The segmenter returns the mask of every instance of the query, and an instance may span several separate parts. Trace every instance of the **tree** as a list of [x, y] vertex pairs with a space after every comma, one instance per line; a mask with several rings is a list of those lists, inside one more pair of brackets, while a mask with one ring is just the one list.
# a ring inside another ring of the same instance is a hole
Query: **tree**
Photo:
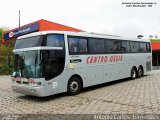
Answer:
[[[2, 33], [4, 32], [1, 28], [0, 31], [0, 75], [12, 74], [11, 73], [11, 68], [9, 68], [8, 61], [8, 55], [12, 55], [13, 53], [12, 54], [13, 49], [13, 45], [9, 45], [6, 43], [2, 43]], [[13, 62], [13, 59], [12, 60]]]
[[143, 35], [138, 35], [137, 38], [139, 39], [143, 38]]
[[1, 28], [0, 30], [0, 41], [2, 38], [2, 34], [3, 30]]
[[153, 35], [150, 35], [149, 38], [152, 39], [153, 37]]
[[156, 34], [155, 37], [156, 38], [158, 38]]

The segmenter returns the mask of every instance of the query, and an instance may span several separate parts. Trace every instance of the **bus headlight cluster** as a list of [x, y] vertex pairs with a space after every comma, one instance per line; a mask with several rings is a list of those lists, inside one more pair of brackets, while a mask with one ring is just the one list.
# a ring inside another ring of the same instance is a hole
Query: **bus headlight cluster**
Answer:
[[29, 81], [28, 79], [29, 85], [36, 87], [36, 86], [40, 86], [41, 84], [41, 82], [37, 82], [32, 79], [29, 79]]
[[36, 86], [40, 86], [41, 84], [41, 82], [32, 82], [34, 83], [29, 83], [29, 85], [36, 87]]

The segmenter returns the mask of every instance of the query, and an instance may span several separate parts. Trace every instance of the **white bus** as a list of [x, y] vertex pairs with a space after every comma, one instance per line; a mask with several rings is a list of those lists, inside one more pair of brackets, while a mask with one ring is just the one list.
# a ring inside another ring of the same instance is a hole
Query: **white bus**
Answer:
[[130, 39], [124, 38], [117, 36], [98, 34], [82, 32], [76, 32], [54, 31], [45, 31], [33, 33], [19, 37], [16, 42], [13, 52], [14, 52], [14, 71], [12, 75], [12, 87], [15, 92], [29, 95], [38, 96], [48, 96], [64, 92], [68, 92], [70, 95], [74, 95], [80, 92], [81, 89], [86, 87], [104, 83], [116, 80], [131, 77], [129, 78], [134, 79], [137, 77], [142, 77], [146, 72], [151, 71], [152, 67], [152, 56], [150, 42], [149, 40], [135, 39]]

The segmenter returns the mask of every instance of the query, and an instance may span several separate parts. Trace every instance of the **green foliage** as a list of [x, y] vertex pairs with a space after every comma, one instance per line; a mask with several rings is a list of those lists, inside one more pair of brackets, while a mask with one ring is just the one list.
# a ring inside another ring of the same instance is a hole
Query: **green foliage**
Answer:
[[2, 64], [0, 64], [0, 75], [11, 75], [11, 73], [12, 69], [7, 65], [9, 64], [4, 63]]
[[[15, 45], [11, 45], [4, 43], [6, 44], [3, 43], [2, 45], [2, 38], [1, 40], [2, 36], [2, 32], [4, 31], [0, 30], [0, 45], [1, 43], [0, 50], [0, 75], [6, 75], [11, 74], [11, 72], [12, 68], [9, 67], [8, 62], [8, 56], [13, 56], [12, 50], [13, 52], [13, 46]], [[13, 62], [13, 57], [11, 60], [12, 64]]]
[[1, 28], [0, 30], [0, 39], [2, 39], [2, 32], [3, 32]]
[[160, 39], [150, 39], [151, 42], [160, 42]]
[[6, 75], [11, 74], [11, 69], [8, 64], [8, 56], [11, 56], [10, 62], [14, 63], [13, 62], [13, 56], [12, 58], [13, 54], [12, 52], [13, 48], [14, 47], [7, 47], [3, 45], [2, 47], [1, 45], [0, 52], [0, 75]]

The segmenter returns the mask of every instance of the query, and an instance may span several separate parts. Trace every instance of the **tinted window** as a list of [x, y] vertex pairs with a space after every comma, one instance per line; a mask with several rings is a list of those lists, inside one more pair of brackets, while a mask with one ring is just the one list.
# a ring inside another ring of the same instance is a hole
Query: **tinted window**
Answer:
[[130, 46], [130, 42], [128, 41], [126, 41], [127, 45], [127, 49], [126, 47], [127, 52], [130, 52], [131, 50]]
[[101, 53], [105, 52], [105, 44], [103, 39], [90, 38], [89, 41], [89, 49], [91, 53]]
[[106, 51], [108, 52], [112, 52], [113, 51], [114, 41], [115, 40], [106, 40]]
[[89, 41], [89, 48], [90, 52], [93, 52], [91, 53], [96, 52], [96, 46], [95, 48], [96, 44], [96, 39], [90, 38]]
[[139, 50], [139, 42], [130, 42], [131, 52], [138, 52]]
[[74, 53], [78, 53], [76, 52], [81, 53], [86, 53], [88, 51], [87, 46], [87, 39], [86, 38], [74, 37], [68, 37], [69, 47], [69, 52]]
[[69, 52], [74, 53], [79, 52], [78, 47], [78, 38], [76, 37], [72, 37], [68, 39], [69, 41]]
[[151, 52], [151, 50], [150, 43], [147, 43], [147, 51], [150, 52]]
[[44, 54], [42, 54], [43, 56], [43, 66], [44, 64], [43, 69], [44, 71], [43, 72], [46, 80], [49, 80], [55, 77], [55, 75], [56, 77], [59, 71], [58, 60], [57, 61], [56, 51], [55, 50], [51, 51], [53, 50], [49, 50], [41, 52]]
[[26, 48], [30, 47], [34, 47], [41, 46], [43, 38], [43, 36], [35, 36], [26, 38], [19, 39], [18, 38], [15, 45], [15, 49]]
[[87, 46], [87, 39], [81, 38], [79, 38], [79, 52], [82, 53], [86, 53], [88, 51]]
[[122, 52], [126, 52], [127, 50], [127, 42], [125, 41], [121, 41], [121, 50]]
[[116, 52], [120, 52], [121, 50], [121, 41], [117, 40], [115, 40], [114, 45], [114, 51]]
[[112, 53], [116, 52], [120, 52], [121, 50], [121, 41], [117, 40], [108, 40], [107, 44], [108, 43], [106, 46], [107, 52], [114, 52]]
[[64, 35], [58, 34], [49, 34], [51, 35], [47, 35], [47, 37], [46, 46], [55, 47], [63, 47], [64, 45]]
[[102, 53], [105, 52], [105, 43], [103, 39], [97, 39], [96, 42], [96, 48], [98, 53]]
[[129, 43], [128, 41], [121, 41], [121, 51], [124, 52], [130, 52], [130, 48]]
[[119, 51], [120, 47], [119, 45], [119, 41], [118, 40], [114, 40], [113, 49], [112, 47], [113, 52], [115, 52]]
[[147, 43], [140, 42], [140, 45], [139, 52], [146, 52], [146, 48], [147, 50], [146, 46], [147, 47], [146, 44]]

